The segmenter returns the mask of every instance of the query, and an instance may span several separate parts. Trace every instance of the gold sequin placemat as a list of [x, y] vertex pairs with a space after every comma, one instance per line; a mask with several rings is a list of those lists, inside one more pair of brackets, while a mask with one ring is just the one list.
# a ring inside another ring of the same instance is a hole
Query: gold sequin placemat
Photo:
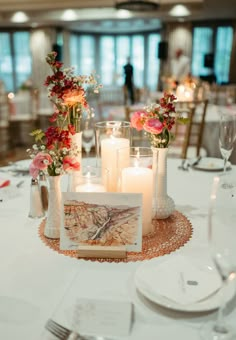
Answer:
[[[182, 213], [175, 211], [169, 218], [162, 220], [153, 220], [154, 230], [151, 234], [144, 236], [142, 242], [142, 252], [127, 252], [127, 257], [124, 259], [113, 259], [89, 258], [85, 258], [85, 260], [104, 262], [120, 262], [141, 261], [168, 254], [174, 251], [182, 246], [187, 242], [188, 242], [192, 235], [192, 226], [190, 222]], [[39, 235], [41, 239], [47, 246], [61, 254], [72, 257], [77, 258], [77, 250], [60, 250], [60, 239], [50, 239], [44, 236], [44, 231], [46, 219], [44, 219], [39, 227]]]

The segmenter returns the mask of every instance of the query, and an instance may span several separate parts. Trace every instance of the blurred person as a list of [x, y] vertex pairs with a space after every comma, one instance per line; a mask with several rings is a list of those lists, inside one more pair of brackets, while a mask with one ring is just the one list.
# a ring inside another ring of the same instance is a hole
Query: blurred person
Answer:
[[130, 62], [130, 56], [129, 58], [128, 56], [126, 65], [124, 65], [124, 70], [125, 80], [124, 84], [125, 96], [125, 104], [127, 101], [127, 99], [130, 99], [131, 104], [134, 104], [134, 92], [133, 75], [133, 67]]
[[175, 56], [171, 61], [171, 75], [175, 80], [177, 85], [183, 81], [183, 79], [184, 79], [190, 75], [190, 59], [186, 56], [184, 54], [182, 49], [180, 48], [178, 48], [175, 52]]

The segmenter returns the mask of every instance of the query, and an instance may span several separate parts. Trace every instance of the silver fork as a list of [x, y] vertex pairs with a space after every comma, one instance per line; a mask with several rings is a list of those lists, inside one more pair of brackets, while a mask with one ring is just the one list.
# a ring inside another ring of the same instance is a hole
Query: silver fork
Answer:
[[48, 331], [54, 335], [60, 340], [85, 340], [89, 339], [89, 338], [81, 336], [77, 333], [61, 325], [55, 321], [51, 319], [49, 319], [46, 324], [45, 327]]
[[45, 327], [48, 331], [57, 337], [58, 339], [63, 340], [67, 339], [71, 332], [70, 330], [63, 326], [62, 326], [53, 320], [51, 319], [49, 319], [46, 324]]

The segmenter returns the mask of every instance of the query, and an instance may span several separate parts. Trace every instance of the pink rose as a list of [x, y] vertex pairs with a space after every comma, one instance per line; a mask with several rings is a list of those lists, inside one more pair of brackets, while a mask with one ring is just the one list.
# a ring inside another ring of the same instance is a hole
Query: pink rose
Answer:
[[39, 169], [40, 170], [45, 170], [53, 161], [50, 155], [46, 153], [40, 152], [35, 156], [35, 157], [32, 162], [35, 168]]
[[39, 173], [39, 169], [34, 166], [33, 161], [30, 165], [29, 170], [30, 175], [35, 179], [35, 177], [36, 179]]
[[135, 128], [136, 129], [139, 131], [141, 131], [143, 128], [143, 121], [147, 115], [145, 112], [141, 112], [140, 111], [136, 112], [132, 115], [131, 120], [131, 127]]
[[159, 134], [163, 131], [164, 125], [159, 120], [155, 118], [151, 118], [151, 119], [146, 120], [143, 127], [146, 132], [153, 134]]
[[72, 170], [79, 171], [80, 169], [80, 163], [76, 161], [76, 158], [74, 157], [69, 156], [65, 156], [63, 160], [63, 168], [65, 171]]

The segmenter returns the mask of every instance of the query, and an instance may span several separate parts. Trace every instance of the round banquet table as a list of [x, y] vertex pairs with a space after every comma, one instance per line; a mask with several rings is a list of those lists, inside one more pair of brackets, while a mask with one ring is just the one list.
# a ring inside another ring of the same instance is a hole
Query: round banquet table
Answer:
[[[135, 270], [144, 262], [113, 263], [93, 261], [74, 258], [60, 254], [46, 246], [40, 238], [38, 233], [41, 220], [28, 218], [30, 193], [30, 176], [18, 177], [2, 171], [0, 177], [11, 179], [11, 191], [6, 198], [0, 188], [0, 234], [0, 255], [1, 259], [0, 270], [1, 275], [0, 294], [0, 338], [9, 340], [18, 339], [22, 340], [53, 339], [45, 330], [46, 321], [56, 315], [63, 296], [69, 291], [75, 277], [79, 278], [77, 282], [74, 299], [81, 297], [121, 297], [132, 302], [134, 306], [135, 319], [130, 336], [116, 339], [154, 340], [158, 339], [173, 340], [177, 333], [179, 339], [190, 340], [200, 339], [199, 330], [203, 323], [215, 319], [216, 311], [191, 313], [169, 310], [145, 299], [135, 290], [134, 279]], [[184, 171], [178, 169], [181, 160], [168, 159], [168, 193], [175, 200], [176, 208], [192, 222], [193, 232], [191, 239], [183, 246], [170, 254], [149, 260], [157, 263], [164, 258], [181, 254], [196, 262], [207, 262], [208, 255], [207, 240], [207, 210], [212, 180], [216, 172], [208, 172], [194, 170]], [[236, 316], [236, 303], [234, 299], [229, 303], [227, 314], [227, 321], [234, 323]], [[62, 191], [66, 186], [67, 179], [65, 175], [62, 182]], [[16, 188], [16, 184], [21, 180], [25, 181], [20, 188]], [[236, 165], [230, 170], [236, 174]]]

